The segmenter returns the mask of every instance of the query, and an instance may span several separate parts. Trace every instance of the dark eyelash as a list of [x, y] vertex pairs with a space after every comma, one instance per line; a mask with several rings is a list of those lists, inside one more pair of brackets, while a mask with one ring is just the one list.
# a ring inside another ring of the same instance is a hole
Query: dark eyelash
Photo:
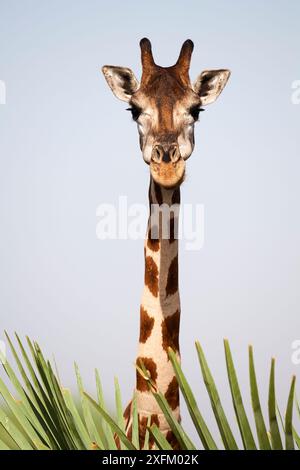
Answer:
[[134, 121], [138, 121], [137, 120], [139, 117], [142, 111], [139, 107], [132, 105], [131, 107], [126, 109], [126, 110], [131, 112], [132, 113], [132, 117]]
[[204, 111], [204, 109], [202, 108], [197, 107], [199, 106], [195, 106], [191, 108], [190, 109], [189, 111], [195, 122], [196, 121], [197, 121], [199, 117], [200, 112]]

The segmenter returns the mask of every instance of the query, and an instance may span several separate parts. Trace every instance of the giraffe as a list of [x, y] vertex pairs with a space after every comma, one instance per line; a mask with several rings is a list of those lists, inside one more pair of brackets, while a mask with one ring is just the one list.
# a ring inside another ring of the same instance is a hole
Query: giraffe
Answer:
[[[192, 85], [189, 76], [190, 61], [194, 45], [190, 39], [183, 43], [177, 62], [171, 67], [161, 67], [154, 62], [151, 43], [146, 37], [140, 41], [142, 70], [140, 83], [129, 68], [107, 65], [103, 66], [102, 71], [109, 86], [117, 98], [128, 103], [133, 120], [137, 123], [140, 147], [144, 161], [150, 166], [149, 209], [149, 218], [144, 248], [145, 258], [144, 286], [140, 308], [140, 329], [138, 351], [136, 362], [138, 366], [145, 366], [156, 388], [163, 393], [176, 419], [180, 422], [179, 387], [168, 354], [168, 348], [172, 347], [180, 361], [179, 345], [180, 305], [178, 282], [178, 241], [177, 232], [180, 197], [180, 186], [184, 180], [186, 161], [194, 150], [194, 126], [203, 107], [215, 101], [225, 87], [231, 72], [225, 69], [203, 71]], [[135, 390], [139, 420], [140, 443], [142, 447], [148, 421], [156, 424], [174, 448], [178, 447], [176, 440], [155, 399], [149, 390], [147, 382], [137, 368], [136, 386]], [[126, 432], [130, 438], [132, 430], [132, 402], [130, 402], [124, 413], [127, 423]], [[167, 236], [163, 228], [168, 225]]]

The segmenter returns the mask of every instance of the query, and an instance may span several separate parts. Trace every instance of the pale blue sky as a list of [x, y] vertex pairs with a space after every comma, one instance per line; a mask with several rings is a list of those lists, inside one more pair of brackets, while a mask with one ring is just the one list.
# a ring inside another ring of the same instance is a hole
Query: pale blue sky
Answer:
[[205, 205], [205, 244], [200, 252], [180, 251], [180, 277], [182, 308], [181, 346], [183, 366], [204, 409], [207, 402], [194, 351], [194, 339], [201, 340], [223, 395], [227, 393], [225, 408], [231, 410], [224, 363], [222, 338], [230, 338], [243, 389], [248, 397], [247, 346], [250, 341], [254, 346], [260, 385], [266, 390], [270, 357], [278, 357], [278, 397], [281, 404], [286, 402], [289, 377], [300, 369], [291, 362], [291, 342], [300, 338], [299, 296], [300, 252], [299, 185], [300, 105], [291, 105], [292, 81], [299, 80], [300, 4], [297, 0], [238, 1], [234, 0], [208, 2], [200, 1], [73, 1], [0, 0], [0, 79], [6, 82], [8, 103], [0, 106], [0, 302], [1, 328], [37, 339], [49, 355], [54, 353], [65, 385], [74, 386], [73, 359], [78, 362], [89, 390], [93, 390], [93, 367], [100, 368], [107, 397], [112, 395], [113, 376], [118, 375], [127, 402], [134, 384], [134, 362], [138, 336], [139, 306], [143, 281], [143, 241], [99, 241], [96, 237], [96, 208], [102, 202], [115, 203], [120, 195], [127, 195], [130, 203], [146, 203], [149, 172], [139, 152], [136, 128], [125, 111], [126, 105], [114, 98], [100, 73], [100, 67], [106, 63], [131, 67], [140, 76], [139, 40], [146, 35], [151, 39], [156, 60], [163, 66], [175, 62], [182, 42], [190, 37], [195, 44], [191, 68], [191, 78], [208, 68], [231, 68], [232, 78], [220, 99], [205, 112], [196, 128], [196, 149], [187, 164], [187, 179], [182, 189], [182, 202]]

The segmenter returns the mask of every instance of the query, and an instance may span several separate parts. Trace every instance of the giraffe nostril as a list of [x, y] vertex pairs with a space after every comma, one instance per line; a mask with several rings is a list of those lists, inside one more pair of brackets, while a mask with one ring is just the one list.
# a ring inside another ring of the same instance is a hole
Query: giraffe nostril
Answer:
[[152, 154], [151, 156], [154, 161], [158, 163], [160, 163], [163, 157], [164, 152], [163, 151], [162, 147], [158, 145], [157, 145], [153, 147]]
[[179, 159], [180, 155], [179, 149], [177, 144], [171, 147], [169, 151], [169, 155], [172, 162], [176, 162]]

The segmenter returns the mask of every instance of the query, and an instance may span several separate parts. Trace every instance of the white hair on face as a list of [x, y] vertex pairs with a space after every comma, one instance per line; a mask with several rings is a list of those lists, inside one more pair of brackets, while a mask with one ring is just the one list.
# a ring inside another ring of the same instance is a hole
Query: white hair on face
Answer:
[[149, 136], [147, 137], [146, 137], [143, 145], [142, 152], [144, 161], [149, 164], [151, 160], [152, 151], [154, 144], [154, 138]]
[[181, 156], [184, 160], [188, 159], [192, 153], [194, 148], [194, 124], [188, 124], [184, 126], [184, 127], [178, 138], [178, 143]]
[[149, 164], [151, 160], [152, 148], [153, 148], [151, 144], [150, 146], [149, 144], [145, 146], [142, 152], [143, 154], [143, 158], [145, 162]]

